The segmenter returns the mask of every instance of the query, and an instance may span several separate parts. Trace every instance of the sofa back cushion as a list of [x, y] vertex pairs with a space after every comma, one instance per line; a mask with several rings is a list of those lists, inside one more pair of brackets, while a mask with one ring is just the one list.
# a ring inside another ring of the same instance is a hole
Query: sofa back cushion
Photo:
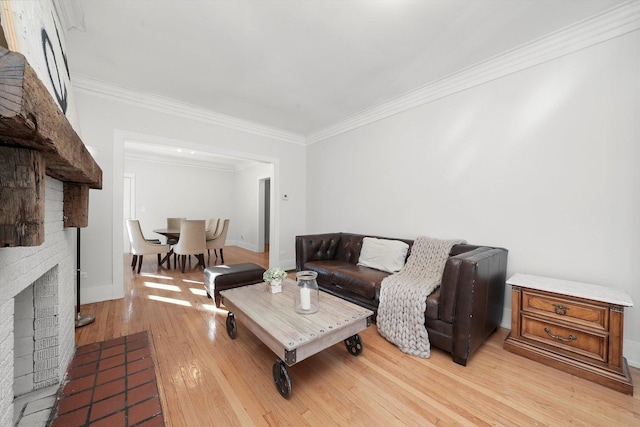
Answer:
[[327, 260], [332, 260], [336, 259], [336, 254], [341, 238], [341, 233], [324, 233], [326, 234], [321, 234], [298, 236], [296, 238], [296, 254], [297, 262], [301, 262]]
[[357, 264], [360, 254], [364, 237], [364, 235], [345, 233], [340, 233], [341, 237], [337, 249], [335, 259], [339, 261], [346, 262], [353, 264]]

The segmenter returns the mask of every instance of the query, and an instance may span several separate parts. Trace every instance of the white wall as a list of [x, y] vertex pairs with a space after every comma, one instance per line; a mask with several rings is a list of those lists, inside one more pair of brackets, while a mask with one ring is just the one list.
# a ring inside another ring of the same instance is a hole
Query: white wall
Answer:
[[129, 159], [125, 159], [123, 172], [135, 175], [136, 190], [136, 204], [135, 209], [136, 219], [140, 220], [143, 233], [146, 238], [164, 238], [160, 235], [153, 233], [153, 229], [166, 227], [166, 218], [171, 217], [183, 217], [188, 219], [235, 218], [236, 193], [234, 189], [235, 183], [235, 172], [223, 171], [194, 167]]
[[[238, 246], [257, 252], [262, 252], [258, 246], [259, 236], [258, 237], [259, 227], [258, 221], [259, 209], [259, 180], [271, 177], [271, 165], [267, 164], [258, 164], [239, 170], [236, 174], [235, 191], [237, 195], [236, 202], [236, 223], [230, 222], [229, 233], [233, 232], [232, 236]], [[281, 257], [280, 263], [291, 268], [295, 267], [295, 252], [290, 250], [288, 258]]]
[[[162, 112], [94, 94], [87, 90], [78, 90], [76, 96], [79, 116], [85, 142], [98, 150], [94, 157], [103, 171], [103, 190], [90, 192], [89, 226], [82, 233], [82, 269], [87, 272], [87, 279], [83, 281], [82, 303], [119, 298], [123, 296], [122, 255], [123, 242], [122, 217], [123, 177], [124, 171], [123, 148], [125, 140], [135, 140], [146, 143], [154, 143], [247, 158], [258, 161], [272, 163], [274, 177], [272, 184], [274, 193], [287, 192], [290, 196], [286, 203], [276, 202], [274, 208], [274, 228], [271, 233], [275, 240], [271, 242], [270, 264], [289, 268], [296, 266], [293, 261], [295, 235], [304, 232], [305, 212], [305, 183], [300, 177], [305, 177], [305, 146], [261, 135], [217, 126], [204, 120], [190, 120], [181, 115]], [[163, 194], [159, 188], [158, 193], [171, 203], [172, 194]]]
[[[424, 235], [442, 238], [461, 237], [472, 243], [509, 248], [508, 276], [521, 272], [609, 286], [627, 291], [636, 304], [640, 304], [640, 111], [640, 32], [636, 31], [552, 61], [504, 77], [308, 146], [307, 222], [309, 232], [346, 231], [410, 238]], [[625, 310], [625, 355], [633, 366], [640, 366], [640, 309], [636, 307]], [[504, 304], [508, 315], [510, 307], [510, 291]], [[502, 321], [509, 328], [509, 316]]]

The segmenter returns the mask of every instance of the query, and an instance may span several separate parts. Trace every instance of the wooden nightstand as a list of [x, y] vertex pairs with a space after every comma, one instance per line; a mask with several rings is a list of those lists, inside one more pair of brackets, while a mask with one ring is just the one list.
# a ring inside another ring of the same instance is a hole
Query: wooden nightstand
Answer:
[[633, 395], [633, 386], [626, 360], [623, 356], [623, 339], [624, 307], [634, 306], [631, 298], [623, 291], [605, 287], [523, 274], [516, 274], [506, 282], [512, 286], [512, 308], [511, 331], [504, 341], [504, 349], [624, 393]]

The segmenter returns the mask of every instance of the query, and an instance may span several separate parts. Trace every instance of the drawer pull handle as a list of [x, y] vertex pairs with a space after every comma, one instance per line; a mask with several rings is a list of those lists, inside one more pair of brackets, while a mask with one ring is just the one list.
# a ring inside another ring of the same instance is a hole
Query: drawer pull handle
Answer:
[[545, 327], [544, 331], [552, 338], [557, 340], [559, 341], [568, 342], [572, 341], [577, 340], [576, 336], [572, 334], [567, 338], [565, 338], [559, 335], [553, 335], [551, 332], [550, 328], [546, 327]]
[[566, 315], [568, 309], [569, 309], [568, 307], [561, 304], [553, 304], [555, 311], [556, 314], [561, 315]]

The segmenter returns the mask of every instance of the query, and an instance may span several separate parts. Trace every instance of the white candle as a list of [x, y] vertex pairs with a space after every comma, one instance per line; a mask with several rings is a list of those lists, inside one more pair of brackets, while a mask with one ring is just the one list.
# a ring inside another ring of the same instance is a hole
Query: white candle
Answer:
[[309, 310], [311, 307], [311, 290], [308, 288], [301, 288], [300, 290], [301, 304], [301, 308], [304, 310]]

